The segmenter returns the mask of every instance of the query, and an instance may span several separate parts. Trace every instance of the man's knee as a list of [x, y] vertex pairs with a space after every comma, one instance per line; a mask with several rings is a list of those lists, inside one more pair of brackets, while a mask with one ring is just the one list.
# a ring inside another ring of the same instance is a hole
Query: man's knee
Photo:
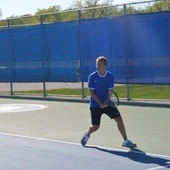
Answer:
[[92, 131], [97, 131], [99, 129], [100, 125], [91, 125], [90, 128], [94, 130]]
[[121, 116], [118, 117], [114, 119], [118, 124], [122, 124], [123, 122], [123, 120]]

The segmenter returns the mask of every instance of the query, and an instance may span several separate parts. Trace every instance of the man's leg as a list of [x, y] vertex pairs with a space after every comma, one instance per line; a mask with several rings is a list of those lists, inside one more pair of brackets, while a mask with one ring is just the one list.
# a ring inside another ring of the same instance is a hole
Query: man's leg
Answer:
[[123, 120], [121, 116], [120, 116], [116, 118], [115, 119], [115, 120], [117, 123], [118, 128], [124, 140], [124, 143], [123, 141], [122, 146], [127, 147], [132, 147], [130, 148], [135, 147], [136, 147], [136, 144], [135, 144], [130, 140], [127, 138], [127, 136], [124, 124]]
[[90, 108], [91, 112], [91, 124], [88, 129], [89, 130], [86, 130], [81, 140], [81, 144], [84, 146], [85, 146], [90, 137], [91, 133], [92, 133], [98, 130], [100, 126], [100, 121], [102, 113], [102, 111], [99, 107], [97, 108]]
[[121, 116], [118, 117], [114, 119], [116, 121], [118, 129], [119, 129], [119, 131], [121, 134], [125, 142], [126, 139], [127, 141], [127, 136], [124, 124], [123, 120]]
[[90, 125], [89, 129], [85, 131], [85, 132], [81, 140], [81, 144], [84, 146], [85, 146], [90, 137], [90, 134], [94, 132], [99, 129], [99, 125]]

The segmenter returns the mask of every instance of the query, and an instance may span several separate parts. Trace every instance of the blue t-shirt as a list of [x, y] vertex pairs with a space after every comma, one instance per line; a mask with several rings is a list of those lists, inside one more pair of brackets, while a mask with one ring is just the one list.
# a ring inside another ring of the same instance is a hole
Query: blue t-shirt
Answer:
[[[103, 76], [98, 73], [98, 71], [97, 71], [93, 72], [93, 73], [89, 75], [88, 80], [88, 87], [90, 90], [94, 90], [94, 91], [97, 96], [101, 101], [103, 103], [105, 102], [108, 94], [108, 91], [113, 89], [114, 85], [114, 77], [112, 73], [108, 71], [105, 72], [107, 73]], [[91, 96], [90, 99], [90, 107], [99, 107], [99, 105]]]

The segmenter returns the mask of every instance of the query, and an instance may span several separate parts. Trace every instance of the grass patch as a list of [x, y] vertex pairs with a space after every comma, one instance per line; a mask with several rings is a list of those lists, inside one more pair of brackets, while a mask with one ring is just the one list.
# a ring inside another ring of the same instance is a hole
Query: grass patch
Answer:
[[[129, 89], [130, 98], [134, 98], [151, 99], [170, 99], [170, 86], [166, 85], [167, 86], [163, 85], [165, 86], [159, 85], [131, 85], [130, 84]], [[121, 87], [117, 86], [119, 87], [115, 87], [115, 91], [118, 93], [120, 98], [123, 97], [123, 98], [126, 97], [126, 86]]]
[[[129, 85], [129, 90], [130, 98], [135, 99], [133, 98], [150, 99], [170, 99], [170, 86], [166, 85]], [[82, 94], [82, 89], [80, 88], [74, 89], [64, 88], [60, 88], [62, 89], [57, 89], [47, 90], [46, 93], [48, 95], [54, 95], [71, 96], [81, 96]], [[114, 90], [116, 91], [120, 98], [126, 98], [126, 85], [123, 85], [119, 86], [115, 86]], [[17, 91], [17, 93], [32, 94], [38, 94], [42, 95], [44, 91], [40, 90], [33, 90], [31, 91]], [[90, 94], [88, 89], [86, 88], [85, 87], [84, 92], [85, 96], [89, 96]]]

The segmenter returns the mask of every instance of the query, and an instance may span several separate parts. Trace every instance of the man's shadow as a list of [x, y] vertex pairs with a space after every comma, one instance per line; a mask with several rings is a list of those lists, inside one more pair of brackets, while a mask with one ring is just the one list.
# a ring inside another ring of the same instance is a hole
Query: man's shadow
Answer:
[[149, 155], [145, 153], [146, 152], [140, 150], [136, 148], [132, 148], [128, 151], [126, 152], [114, 150], [102, 148], [103, 147], [88, 146], [84, 146], [87, 148], [93, 148], [101, 151], [106, 152], [110, 154], [116, 155], [128, 158], [133, 161], [142, 163], [147, 164], [153, 164], [161, 166], [168, 168], [170, 168], [170, 158], [168, 159], [164, 158], [163, 156], [161, 157], [155, 156], [157, 155], [153, 156]]

